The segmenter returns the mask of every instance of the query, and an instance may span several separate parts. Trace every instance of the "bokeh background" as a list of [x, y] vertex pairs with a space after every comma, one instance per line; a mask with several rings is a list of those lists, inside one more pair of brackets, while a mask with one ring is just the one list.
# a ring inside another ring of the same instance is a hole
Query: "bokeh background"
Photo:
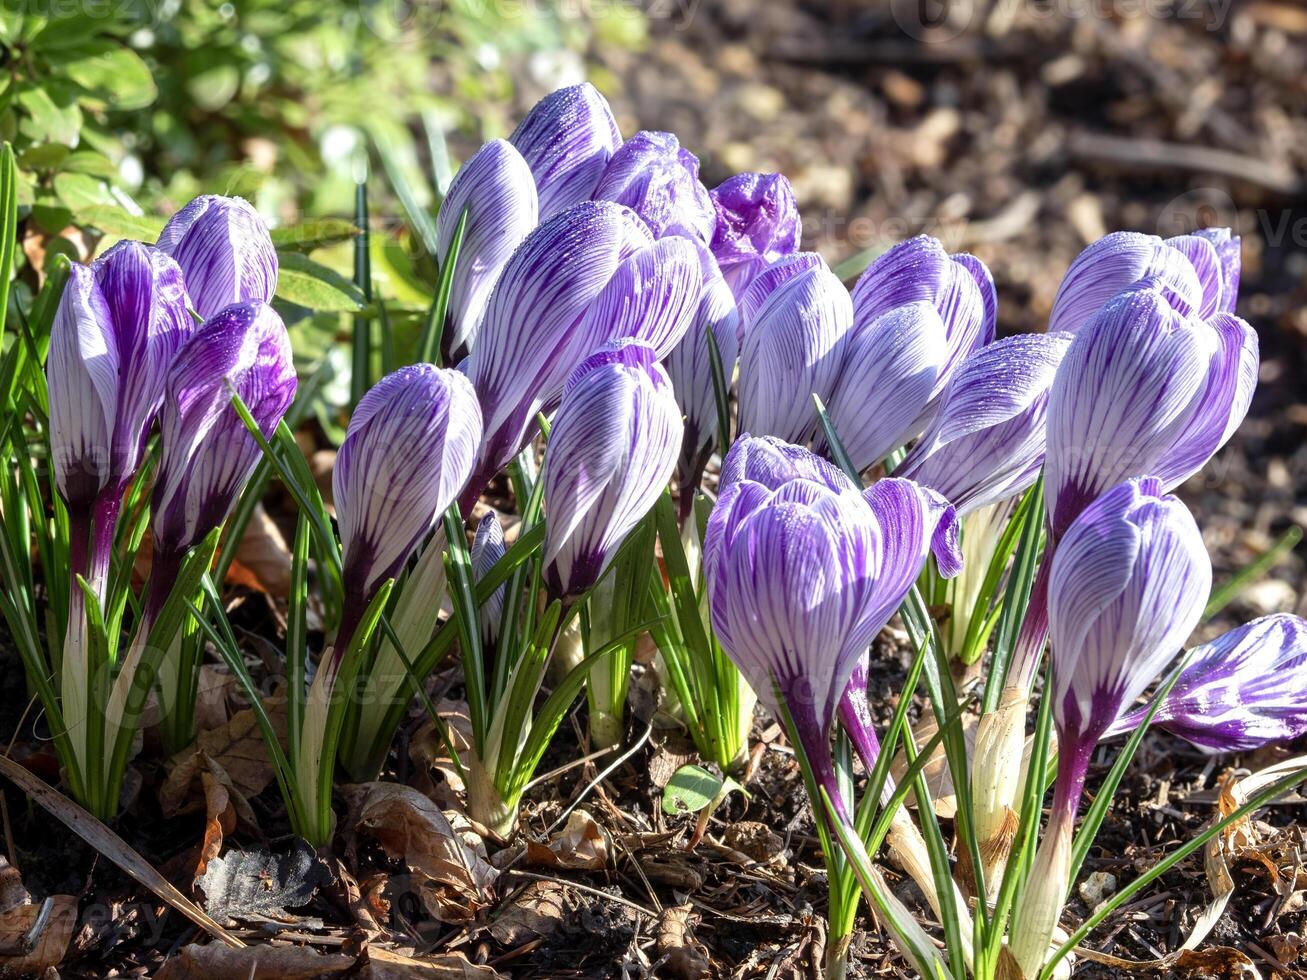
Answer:
[[[346, 0], [18, 0], [0, 12], [0, 133], [20, 150], [27, 289], [52, 251], [84, 258], [117, 235], [148, 236], [178, 206], [200, 191], [242, 194], [287, 231], [315, 218], [353, 218], [356, 180], [367, 174], [374, 280], [400, 343], [416, 329], [432, 286], [422, 231], [453, 171], [486, 138], [505, 135], [540, 94], [588, 78], [610, 98], [623, 131], [670, 129], [698, 156], [709, 187], [740, 170], [783, 170], [794, 185], [803, 212], [804, 242], [850, 280], [886, 245], [923, 231], [985, 260], [998, 282], [1002, 332], [1041, 330], [1066, 264], [1090, 241], [1120, 227], [1170, 236], [1212, 223], [1232, 226], [1243, 238], [1244, 278], [1239, 312], [1254, 323], [1262, 339], [1262, 383], [1250, 418], [1232, 444], [1182, 491], [1199, 512], [1221, 578], [1248, 564], [1307, 515], [1307, 7], [1292, 0]], [[306, 374], [329, 364], [320, 419], [328, 436], [337, 431], [348, 387], [347, 315], [291, 308], [297, 355]], [[1303, 608], [1301, 545], [1230, 609], [1237, 616]], [[299, 243], [314, 263], [350, 276], [352, 244], [327, 237]]]

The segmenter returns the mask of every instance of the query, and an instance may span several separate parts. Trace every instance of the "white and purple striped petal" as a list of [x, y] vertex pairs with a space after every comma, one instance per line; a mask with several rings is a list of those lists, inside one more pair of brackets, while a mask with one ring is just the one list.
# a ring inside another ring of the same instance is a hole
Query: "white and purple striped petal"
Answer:
[[593, 192], [593, 199], [610, 201], [630, 207], [645, 221], [655, 238], [678, 234], [708, 244], [713, 240], [717, 217], [709, 192], [699, 180], [699, 162], [694, 155], [682, 147], [674, 133], [641, 131], [621, 145], [614, 153]]
[[555, 597], [577, 599], [598, 582], [625, 539], [663, 492], [673, 471], [682, 436], [682, 423], [672, 388], [655, 350], [643, 341], [628, 339], [609, 344], [580, 364], [569, 380], [550, 433], [543, 473], [547, 525], [544, 552], [546, 581]]
[[1059, 368], [1049, 398], [1045, 493], [1054, 537], [1060, 536], [1079, 512], [1107, 488], [1135, 475], [1154, 474], [1168, 491], [1196, 472], [1218, 450], [1243, 417], [1255, 382], [1258, 341], [1250, 326], [1230, 315], [1221, 313], [1208, 324], [1182, 315], [1158, 289], [1138, 289], [1115, 296], [1078, 331]]
[[783, 174], [749, 173], [735, 174], [709, 192], [716, 211], [716, 229], [711, 242], [711, 248], [725, 279], [737, 298], [741, 297], [756, 275], [777, 260], [798, 250], [801, 239], [801, 222], [792, 187]]
[[1209, 228], [1196, 231], [1193, 234], [1210, 242], [1215, 249], [1222, 271], [1221, 292], [1217, 307], [1218, 312], [1234, 313], [1236, 305], [1241, 276], [1241, 238], [1234, 236], [1229, 228]]
[[349, 610], [358, 616], [383, 581], [396, 575], [421, 540], [458, 495], [467, 481], [482, 433], [482, 417], [472, 385], [459, 372], [418, 363], [387, 375], [369, 390], [356, 406], [333, 470], [333, 495], [340, 531], [346, 601], [360, 607]]
[[[757, 435], [773, 435], [794, 443], [806, 443], [815, 434], [818, 423], [812, 395], [829, 402], [837, 380], [843, 353], [843, 341], [851, 323], [852, 307], [848, 292], [824, 264], [784, 263], [786, 268], [799, 270], [768, 291], [751, 316], [744, 316], [739, 373], [739, 430]], [[771, 284], [765, 272], [750, 288], [742, 307], [747, 304], [749, 296]]]
[[940, 379], [949, 358], [948, 336], [943, 322], [932, 303], [920, 300], [891, 308], [868, 323], [858, 323], [847, 333], [839, 377], [828, 406], [830, 418], [853, 464], [861, 471], [883, 459], [887, 454], [919, 435], [927, 417], [927, 409], [941, 388]]
[[186, 307], [181, 271], [175, 262], [157, 249], [132, 241], [119, 242], [89, 268], [75, 266], [53, 322], [47, 372], [49, 387], [52, 447], [57, 484], [68, 503], [80, 505], [102, 492], [119, 493], [138, 469], [148, 434], [162, 402], [166, 374], [176, 352], [195, 327]]
[[976, 349], [993, 341], [996, 328], [996, 296], [988, 269], [975, 257], [965, 254], [949, 255], [938, 240], [922, 234], [897, 244], [875, 260], [861, 276], [853, 288], [854, 322], [860, 326], [871, 323], [890, 309], [921, 300], [933, 305], [944, 325], [947, 338], [947, 354], [941, 374], [937, 394], [958, 363]]
[[[491, 509], [479, 522], [470, 553], [473, 574], [476, 581], [483, 579], [506, 553], [504, 534], [496, 513]], [[483, 643], [494, 644], [498, 634], [507, 588], [507, 584], [499, 586], [481, 606], [478, 612]]]
[[256, 210], [243, 198], [214, 195], [203, 195], [194, 199], [170, 219], [160, 236], [156, 247], [176, 260], [182, 271], [191, 307], [206, 320], [232, 303], [270, 302], [276, 290], [279, 264], [266, 224]]
[[443, 267], [462, 215], [468, 214], [450, 293], [447, 318], [442, 338], [446, 364], [460, 360], [472, 347], [489, 294], [514, 249], [537, 224], [537, 198], [534, 180], [525, 160], [509, 142], [492, 139], [461, 167], [450, 186], [437, 218], [437, 260]]
[[1192, 515], [1176, 497], [1164, 495], [1159, 480], [1147, 478], [1123, 483], [1103, 494], [1076, 519], [1061, 541], [1052, 559], [1048, 596], [1053, 674], [1053, 713], [1067, 765], [1079, 768], [1085, 755], [1121, 714], [1157, 677], [1178, 652], [1200, 618], [1211, 587], [1211, 565]]
[[270, 438], [293, 400], [296, 384], [289, 337], [281, 319], [266, 303], [234, 304], [209, 319], [179, 351], [167, 378], [167, 392], [160, 418], [162, 455], [153, 495], [151, 521], [157, 556], [173, 561], [226, 520], [260, 458], [261, 450], [231, 405], [232, 392], [239, 394], [266, 437]]
[[73, 264], [52, 326], [47, 368], [52, 453], [56, 485], [69, 506], [84, 507], [108, 486], [111, 477], [110, 447], [119, 394], [119, 351], [110, 313], [93, 271], [82, 264]]
[[660, 358], [668, 356], [680, 343], [691, 325], [700, 299], [703, 273], [700, 258], [701, 247], [691, 240], [672, 236], [637, 249], [618, 265], [612, 276], [592, 301], [577, 331], [575, 350], [580, 355], [587, 354], [612, 341], [628, 338], [641, 340], [653, 348]]
[[[1211, 752], [1248, 752], [1269, 743], [1289, 741], [1307, 732], [1307, 620], [1288, 614], [1272, 614], [1238, 627], [1193, 651], [1181, 675], [1154, 716], [1153, 723]], [[1142, 707], [1122, 717], [1106, 734], [1113, 735], [1132, 731], [1142, 723], [1148, 709]]]
[[1141, 287], [1151, 287], [1161, 292], [1175, 309], [1186, 316], [1199, 314], [1204, 302], [1204, 289], [1194, 265], [1185, 252], [1155, 236], [1131, 232], [1114, 232], [1088, 246], [1072, 262], [1059, 287], [1049, 319], [1048, 332], [1079, 330], [1107, 303], [1120, 292]]
[[472, 354], [458, 366], [476, 388], [484, 418], [484, 441], [467, 494], [472, 500], [498, 471], [517, 454], [530, 438], [536, 413], [557, 399], [570, 372], [592, 348], [590, 336], [580, 330], [589, 308], [621, 264], [652, 241], [644, 224], [631, 210], [606, 202], [585, 202], [539, 225], [514, 252], [491, 293]]
[[755, 437], [744, 433], [723, 461], [719, 481], [722, 486], [743, 481], [758, 483], [769, 489], [774, 489], [791, 480], [802, 479], [818, 483], [834, 491], [857, 488], [844, 472], [821, 457], [808, 450], [772, 436]]
[[708, 336], [710, 327], [720, 356], [725, 383], [730, 387], [738, 355], [739, 317], [735, 298], [710, 251], [700, 246], [699, 253], [702, 275], [698, 304], [686, 334], [663, 362], [685, 419], [685, 431], [681, 454], [678, 460], [678, 485], [682, 493], [683, 507], [697, 485], [717, 437], [718, 415]]
[[612, 155], [623, 142], [608, 103], [592, 84], [583, 83], [557, 90], [541, 99], [524, 118], [510, 138], [532, 172], [538, 192], [539, 218], [542, 222], [591, 197]]
[[1034, 483], [1045, 460], [1047, 399], [1058, 368], [1072, 340], [1068, 334], [1030, 334], [1004, 338], [978, 350], [961, 364], [943, 395], [934, 423], [894, 472], [933, 489], [954, 504], [960, 517], [1020, 493]]

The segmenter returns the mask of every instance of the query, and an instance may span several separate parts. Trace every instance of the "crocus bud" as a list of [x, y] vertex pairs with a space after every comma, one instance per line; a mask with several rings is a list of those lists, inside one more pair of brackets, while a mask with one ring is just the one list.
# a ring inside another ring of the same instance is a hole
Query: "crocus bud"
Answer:
[[[822, 262], [813, 263], [808, 258], [797, 256], [780, 264], [796, 272], [775, 285], [780, 276], [764, 273], [756, 279], [740, 305], [757, 311], [744, 319], [739, 372], [739, 429], [758, 435], [772, 435], [799, 444], [811, 440], [819, 421], [811, 398], [815, 394], [828, 403], [838, 376], [843, 339], [851, 323], [852, 307], [847, 290]], [[765, 298], [758, 302], [755, 295], [764, 293]]]
[[1072, 830], [1093, 747], [1124, 710], [1162, 671], [1199, 621], [1211, 587], [1211, 566], [1193, 517], [1177, 498], [1162, 495], [1162, 483], [1151, 477], [1117, 485], [1097, 499], [1073, 523], [1053, 555], [1048, 595], [1053, 683], [1048, 691], [1058, 736], [1058, 772], [1051, 816], [1024, 893], [1014, 914], [1011, 951], [1025, 976], [1035, 977], [1047, 953], [1069, 883]]
[[415, 548], [457, 496], [468, 478], [482, 432], [481, 413], [472, 385], [459, 372], [418, 363], [387, 375], [367, 392], [356, 407], [337, 456], [333, 474], [333, 493], [342, 544], [343, 577], [347, 596], [347, 614], [360, 615], [381, 583], [397, 574]]
[[[1272, 614], [1238, 627], [1193, 651], [1183, 672], [1154, 715], [1152, 722], [1210, 752], [1249, 752], [1266, 744], [1294, 740], [1307, 729], [1307, 620], [1288, 614]], [[1142, 724], [1148, 708], [1140, 708], [1122, 717], [1108, 730], [1108, 736], [1130, 732]]]
[[[473, 575], [477, 581], [483, 579], [506, 553], [504, 534], [496, 513], [492, 510], [480, 519], [470, 553]], [[506, 591], [506, 585], [500, 585], [479, 609], [482, 639], [484, 644], [493, 644], [498, 634]]]
[[992, 280], [984, 264], [970, 255], [950, 256], [939, 241], [921, 235], [894, 246], [873, 262], [852, 290], [853, 316], [837, 386], [830, 403], [831, 417], [855, 464], [864, 468], [921, 433], [932, 418], [937, 401], [959, 363], [972, 352], [994, 340], [996, 303]]
[[543, 471], [547, 525], [544, 549], [545, 579], [555, 597], [574, 599], [588, 591], [605, 572], [625, 538], [651, 508], [671, 476], [682, 437], [682, 421], [670, 383], [654, 349], [641, 341], [628, 339], [613, 343], [584, 359], [569, 380], [551, 430]]
[[485, 436], [474, 476], [469, 480], [465, 503], [470, 503], [491, 479], [529, 441], [536, 413], [558, 397], [568, 376], [583, 356], [594, 348], [579, 331], [589, 307], [624, 261], [652, 242], [647, 229], [633, 211], [607, 202], [586, 202], [557, 215], [532, 231], [510, 257], [488, 302], [473, 352], [458, 367], [474, 385], [484, 414]]
[[[719, 640], [766, 706], [788, 711], [820, 782], [840, 807], [827, 738], [836, 708], [862, 653], [895, 611], [914, 582], [932, 547], [946, 576], [957, 571], [956, 524], [952, 508], [936, 494], [903, 479], [883, 479], [863, 493], [845, 478], [836, 481], [829, 467], [804, 460], [796, 447], [783, 453], [746, 435], [735, 443], [724, 464], [720, 497], [710, 516], [704, 543], [704, 570], [713, 626]], [[794, 468], [823, 478], [786, 477]]]
[[801, 222], [792, 187], [783, 174], [742, 173], [729, 178], [710, 192], [716, 211], [716, 228], [710, 245], [728, 285], [739, 298], [757, 274], [776, 261], [799, 250], [801, 236]]
[[1231, 238], [1228, 229], [1209, 229], [1192, 235], [1163, 240], [1159, 237], [1132, 232], [1118, 232], [1105, 236], [1082, 251], [1068, 269], [1057, 292], [1049, 322], [1049, 331], [1079, 331], [1099, 309], [1120, 292], [1148, 286], [1162, 293], [1171, 305], [1184, 315], [1206, 319], [1218, 312], [1233, 312], [1239, 281], [1239, 238]]
[[1214, 246], [1221, 269], [1221, 287], [1219, 299], [1216, 307], [1219, 312], [1233, 313], [1236, 305], [1241, 276], [1241, 238], [1233, 235], [1229, 228], [1209, 228], [1193, 232], [1194, 236], [1205, 239]]
[[265, 222], [254, 208], [243, 198], [203, 195], [194, 199], [171, 218], [160, 235], [157, 247], [177, 261], [182, 271], [191, 307], [206, 320], [232, 303], [270, 302], [277, 286], [278, 259]]
[[692, 322], [700, 298], [702, 278], [701, 247], [691, 240], [679, 237], [668, 237], [638, 249], [621, 263], [591, 304], [577, 331], [575, 351], [580, 355], [594, 351], [608, 342], [627, 338], [641, 340], [653, 348], [660, 358], [668, 356], [681, 342]]
[[447, 363], [457, 362], [471, 348], [490, 292], [514, 249], [537, 224], [537, 192], [530, 168], [512, 144], [502, 140], [491, 140], [463, 165], [450, 185], [437, 218], [437, 260], [443, 267], [463, 213], [467, 214], [464, 234], [455, 269], [449, 299], [447, 320], [442, 338]]
[[100, 494], [118, 495], [139, 466], [148, 433], [163, 398], [165, 376], [176, 351], [193, 330], [193, 322], [186, 309], [182, 275], [177, 263], [159, 250], [133, 241], [122, 241], [89, 267], [73, 265], [53, 323], [47, 365], [53, 461], [57, 488], [71, 508], [82, 509]]
[[226, 520], [260, 458], [260, 448], [231, 405], [232, 392], [239, 394], [265, 436], [270, 438], [294, 398], [296, 379], [289, 338], [281, 318], [265, 303], [236, 304], [211, 317], [180, 350], [167, 377], [167, 395], [161, 415], [162, 455], [152, 501], [152, 525], [157, 559], [175, 560]]
[[738, 353], [739, 318], [735, 299], [710, 252], [701, 246], [698, 250], [702, 276], [698, 303], [686, 334], [663, 362], [685, 419], [685, 434], [677, 469], [683, 509], [697, 485], [712, 450], [718, 427], [718, 414], [708, 337], [710, 327], [720, 356], [725, 384], [730, 386]]
[[925, 301], [915, 301], [887, 310], [870, 323], [855, 326], [848, 332], [838, 377], [827, 410], [852, 463], [861, 471], [883, 459], [887, 454], [917, 436], [928, 418], [927, 409], [943, 386], [942, 377], [948, 357], [947, 329], [933, 305]]
[[1078, 331], [1059, 368], [1049, 397], [1045, 496], [1055, 541], [1091, 500], [1128, 477], [1146, 474], [1157, 476], [1164, 490], [1171, 490], [1200, 469], [1232, 433], [1246, 413], [1256, 381], [1258, 347], [1256, 334], [1246, 322], [1221, 312], [1205, 323], [1179, 312], [1158, 289], [1137, 289], [1115, 296]]
[[976, 351], [960, 365], [943, 394], [935, 420], [895, 473], [937, 490], [957, 508], [960, 517], [1021, 493], [1035, 482], [1044, 461], [1046, 438], [1046, 415], [1049, 390], [1072, 338], [1064, 334], [1030, 334], [1001, 339]]
[[693, 154], [682, 147], [673, 133], [641, 131], [621, 145], [614, 153], [596, 187], [593, 196], [594, 200], [608, 200], [632, 208], [645, 222], [654, 236], [677, 235], [695, 239], [707, 244], [713, 240], [716, 223], [716, 213], [708, 191], [699, 180], [699, 161]]
[[534, 177], [538, 193], [540, 221], [544, 222], [570, 207], [590, 198], [613, 153], [622, 143], [620, 133], [605, 98], [589, 82], [557, 90], [541, 99], [524, 118], [510, 138], [528, 165]]

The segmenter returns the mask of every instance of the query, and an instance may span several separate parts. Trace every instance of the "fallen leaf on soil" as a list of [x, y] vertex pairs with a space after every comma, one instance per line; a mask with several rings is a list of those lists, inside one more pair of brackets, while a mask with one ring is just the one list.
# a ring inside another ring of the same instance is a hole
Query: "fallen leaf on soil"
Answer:
[[247, 922], [296, 925], [312, 922], [288, 910], [307, 905], [319, 889], [330, 881], [330, 872], [306, 841], [297, 838], [288, 854], [276, 854], [261, 848], [248, 851], [232, 851], [210, 861], [204, 875], [194, 883], [204, 892], [206, 909], [213, 918], [221, 922]]
[[469, 921], [490, 902], [490, 890], [497, 873], [481, 851], [468, 843], [436, 804], [411, 787], [393, 783], [373, 782], [342, 787], [341, 792], [350, 805], [350, 824], [358, 831], [377, 840], [390, 857], [401, 859], [419, 879], [419, 893], [430, 914], [441, 922], [460, 923]]
[[567, 904], [565, 888], [553, 882], [536, 880], [531, 882], [496, 914], [489, 927], [489, 931], [496, 941], [505, 946], [513, 947], [537, 938], [551, 935], [558, 929], [566, 912]]
[[62, 960], [69, 946], [77, 920], [78, 902], [74, 895], [55, 895], [38, 904], [19, 905], [0, 913], [0, 949], [7, 951], [0, 954], [0, 978], [15, 978], [41, 975], [57, 966]]
[[230, 720], [227, 699], [234, 683], [234, 677], [225, 666], [213, 664], [201, 664], [199, 673], [195, 711], [195, 731], [202, 733], [224, 726]]
[[659, 921], [656, 936], [656, 948], [666, 974], [679, 980], [700, 980], [711, 975], [707, 949], [693, 937], [693, 928], [699, 917], [693, 912], [691, 904], [665, 907]]
[[236, 812], [226, 786], [210, 772], [203, 772], [201, 777], [206, 803], [206, 817], [203, 838], [195, 861], [193, 878], [202, 877], [211, 861], [218, 857], [225, 837], [234, 831], [236, 823]]
[[269, 516], [261, 503], [255, 508], [239, 544], [235, 557], [228, 571], [227, 580], [283, 599], [289, 594], [291, 558], [287, 542], [276, 524]]
[[23, 883], [20, 872], [8, 862], [7, 858], [0, 854], [0, 913], [22, 905], [31, 903], [31, 896]]
[[[159, 794], [162, 811], [167, 818], [199, 808], [201, 797], [191, 791], [192, 782], [206, 770], [228, 788], [240, 818], [255, 827], [254, 815], [248, 801], [266, 788], [274, 777], [274, 770], [253, 709], [244, 709], [233, 716], [227, 724], [198, 734], [194, 744], [176, 755], [168, 764], [169, 770]], [[264, 705], [279, 739], [284, 740], [287, 726], [284, 697], [266, 699]]]
[[357, 976], [362, 980], [503, 980], [503, 975], [489, 966], [473, 964], [462, 953], [448, 953], [416, 958], [371, 945], [364, 956], [365, 964]]
[[[434, 723], [429, 718], [419, 729], [410, 741], [409, 756], [417, 772], [414, 783], [419, 792], [433, 800], [444, 810], [460, 810], [463, 806], [464, 784]], [[469, 750], [472, 736], [470, 719], [465, 702], [442, 699], [436, 706], [437, 713], [443, 721], [455, 751], [463, 755]]]
[[547, 844], [529, 842], [527, 846], [527, 861], [533, 865], [576, 870], [600, 870], [607, 866], [612, 849], [608, 834], [586, 810], [578, 808], [570, 814], [564, 830]]
[[169, 958], [155, 974], [155, 980], [315, 980], [342, 974], [354, 965], [355, 958], [347, 955], [319, 953], [311, 948], [298, 946], [279, 946], [266, 944], [235, 949], [216, 944], [186, 946]]

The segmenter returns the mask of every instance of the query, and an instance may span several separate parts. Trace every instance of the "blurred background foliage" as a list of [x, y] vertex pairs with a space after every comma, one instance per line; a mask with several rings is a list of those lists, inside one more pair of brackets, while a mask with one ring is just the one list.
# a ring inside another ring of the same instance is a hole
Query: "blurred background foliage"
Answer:
[[646, 25], [640, 12], [616, 3], [581, 19], [552, 4], [490, 0], [367, 0], [334, 4], [318, 0], [5, 0], [0, 10], [0, 134], [19, 155], [22, 246], [15, 301], [25, 305], [54, 255], [86, 261], [121, 236], [153, 241], [167, 216], [199, 193], [246, 196], [271, 221], [283, 263], [278, 305], [292, 328], [302, 373], [320, 372], [318, 416], [332, 435], [349, 390], [348, 334], [357, 318], [383, 313], [353, 279], [357, 181], [368, 180], [370, 274], [399, 358], [408, 359], [429, 305], [436, 271], [429, 255], [439, 194], [457, 167], [446, 145], [469, 147], [512, 131], [516, 80], [527, 76], [543, 91], [587, 76], [578, 54], [592, 43], [633, 50], [644, 44]]

